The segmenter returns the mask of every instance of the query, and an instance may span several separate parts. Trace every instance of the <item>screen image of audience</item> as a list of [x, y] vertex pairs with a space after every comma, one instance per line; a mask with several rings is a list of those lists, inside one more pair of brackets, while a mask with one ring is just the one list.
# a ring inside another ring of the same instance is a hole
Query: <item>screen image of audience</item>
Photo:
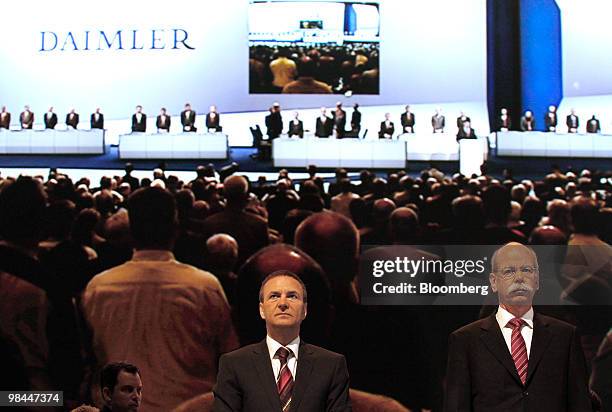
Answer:
[[249, 93], [264, 93], [343, 94], [349, 92], [356, 94], [379, 94], [379, 43], [350, 43], [342, 46], [330, 45], [319, 45], [303, 46], [299, 45], [285, 46], [251, 45], [249, 53]]
[[[311, 165], [306, 179], [295, 181], [287, 170], [280, 170], [274, 183], [262, 178], [252, 182], [237, 173], [221, 181], [212, 165], [197, 167], [195, 179], [186, 182], [160, 168], [141, 180], [133, 176], [133, 165], [127, 164], [125, 172], [93, 182], [84, 177], [78, 180], [52, 169], [48, 176], [0, 177], [0, 373], [1, 387], [13, 390], [63, 390], [65, 408], [116, 410], [169, 411], [212, 410], [220, 356], [246, 345], [265, 342], [267, 325], [260, 310], [262, 281], [273, 272], [290, 271], [304, 284], [309, 300], [298, 334], [304, 342], [341, 354], [346, 358], [353, 410], [442, 410], [449, 333], [489, 314], [486, 307], [361, 306], [356, 281], [361, 245], [502, 245], [512, 242], [527, 245], [567, 245], [566, 269], [560, 278], [563, 296], [586, 306], [541, 307], [536, 310], [575, 325], [591, 380], [592, 397], [608, 408], [611, 397], [609, 358], [611, 309], [612, 175], [600, 171], [553, 170], [535, 179], [517, 179], [508, 173], [504, 177], [445, 175], [433, 167], [413, 176], [402, 170], [376, 174], [365, 169], [353, 181], [343, 168], [327, 183]], [[332, 376], [343, 376], [341, 359], [320, 348], [313, 351], [339, 363]], [[228, 361], [221, 376], [230, 383], [239, 377]], [[235, 394], [235, 387], [224, 387], [223, 396]], [[267, 385], [276, 394], [273, 372]], [[452, 378], [468, 371], [454, 367]], [[97, 378], [104, 369], [108, 372], [102, 382]], [[271, 354], [262, 352], [270, 368]], [[571, 385], [587, 385], [578, 378]], [[342, 394], [342, 410], [349, 410]], [[482, 369], [475, 361], [469, 367]], [[449, 381], [461, 387], [462, 380]]]

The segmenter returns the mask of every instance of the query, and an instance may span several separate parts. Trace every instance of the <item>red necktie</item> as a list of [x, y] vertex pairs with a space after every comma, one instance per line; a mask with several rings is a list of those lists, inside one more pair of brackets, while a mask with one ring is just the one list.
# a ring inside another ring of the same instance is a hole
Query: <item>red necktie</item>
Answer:
[[511, 341], [511, 354], [518, 373], [519, 377], [524, 386], [526, 381], [528, 364], [527, 348], [523, 337], [521, 333], [521, 328], [527, 324], [520, 318], [515, 318], [508, 322], [507, 327], [512, 328]]
[[288, 366], [287, 360], [291, 352], [287, 348], [281, 347], [277, 350], [276, 355], [280, 359], [281, 366], [277, 382], [277, 386], [283, 412], [288, 411], [290, 406], [293, 387], [294, 385], [294, 380]]

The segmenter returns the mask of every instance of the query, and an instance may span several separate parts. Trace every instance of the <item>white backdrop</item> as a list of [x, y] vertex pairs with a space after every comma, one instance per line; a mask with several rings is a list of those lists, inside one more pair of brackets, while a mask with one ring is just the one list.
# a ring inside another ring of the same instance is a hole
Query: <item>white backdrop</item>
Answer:
[[[3, 0], [3, 23], [0, 27], [0, 104], [6, 104], [13, 113], [18, 113], [24, 104], [30, 104], [39, 117], [52, 104], [60, 115], [75, 106], [85, 121], [95, 107], [100, 106], [108, 119], [129, 118], [136, 104], [142, 104], [146, 113], [156, 115], [160, 106], [166, 106], [171, 114], [177, 114], [188, 100], [199, 113], [207, 112], [209, 104], [216, 104], [221, 112], [263, 111], [276, 99], [287, 109], [333, 105], [339, 96], [248, 95], [248, 0], [201, 1], [185, 0], [181, 2], [108, 0], [99, 2], [77, 0], [31, 1]], [[377, 96], [358, 96], [343, 100], [347, 106], [356, 100], [362, 105], [475, 101], [486, 102], [486, 0], [382, 0], [380, 4], [381, 22], [381, 93]], [[107, 49], [97, 50], [98, 30], [104, 30], [110, 41], [117, 30], [123, 30], [123, 50]], [[151, 46], [152, 29], [157, 29], [156, 46], [167, 45], [164, 50], [130, 50], [132, 30], [139, 30], [140, 41]], [[41, 51], [41, 31], [58, 32], [58, 45], [54, 51]], [[189, 34], [186, 43], [196, 50], [183, 48], [172, 49], [172, 29], [183, 29]], [[69, 31], [75, 34], [76, 45], [82, 49], [86, 30], [90, 31], [90, 51], [75, 51], [70, 38], [65, 51], [59, 52]]]

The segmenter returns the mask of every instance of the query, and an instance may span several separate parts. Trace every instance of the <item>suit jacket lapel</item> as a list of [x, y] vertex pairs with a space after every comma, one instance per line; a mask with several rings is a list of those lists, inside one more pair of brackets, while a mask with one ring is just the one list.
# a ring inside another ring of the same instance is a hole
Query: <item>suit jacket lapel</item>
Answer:
[[517, 384], [522, 386], [522, 383], [519, 377], [514, 363], [498, 324], [494, 313], [484, 320], [486, 321], [481, 326], [483, 332], [480, 337], [488, 349], [505, 368], [506, 368]]
[[291, 411], [297, 411], [306, 389], [310, 380], [310, 376], [312, 372], [313, 364], [313, 353], [311, 348], [301, 340], [299, 350], [295, 383], [291, 400]]
[[265, 394], [269, 401], [273, 411], [281, 411], [281, 405], [275, 378], [273, 372], [266, 340], [265, 339], [253, 349], [255, 367], [261, 384]]
[[548, 327], [548, 323], [540, 316], [536, 313], [534, 316], [534, 328], [528, 364], [528, 371], [526, 384], [528, 384], [534, 374], [538, 364], [542, 358], [543, 354], [550, 343], [552, 335]]

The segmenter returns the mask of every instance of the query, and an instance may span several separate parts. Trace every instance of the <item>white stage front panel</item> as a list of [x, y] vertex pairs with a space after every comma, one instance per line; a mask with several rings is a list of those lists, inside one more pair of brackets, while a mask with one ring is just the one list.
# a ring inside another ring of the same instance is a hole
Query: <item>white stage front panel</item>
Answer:
[[576, 134], [556, 133], [534, 132], [517, 132], [497, 132], [497, 155], [503, 156], [548, 157], [591, 158], [603, 158], [612, 157], [612, 135], [600, 134]]
[[104, 154], [104, 144], [105, 131], [100, 129], [86, 130], [55, 130], [51, 129], [35, 130], [4, 130], [0, 132], [0, 154]]
[[226, 159], [228, 150], [227, 135], [220, 133], [186, 133], [169, 134], [165, 133], [148, 134], [142, 133], [132, 133], [119, 136], [119, 158], [125, 159]]

